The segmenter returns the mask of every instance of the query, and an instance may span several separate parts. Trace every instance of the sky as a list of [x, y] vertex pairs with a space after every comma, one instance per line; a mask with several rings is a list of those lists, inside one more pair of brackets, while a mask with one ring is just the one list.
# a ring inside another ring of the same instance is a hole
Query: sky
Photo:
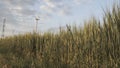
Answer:
[[34, 29], [35, 31], [36, 19], [37, 18], [41, 19], [39, 20], [38, 21], [38, 29], [37, 27], [38, 32], [53, 31], [53, 32], [58, 30], [60, 26], [63, 28], [65, 28], [66, 24], [72, 25], [76, 25], [83, 26], [85, 20], [88, 20], [93, 16], [98, 19], [102, 19], [103, 14], [103, 9], [109, 8], [111, 9], [113, 4], [119, 1], [120, 0], [0, 0], [0, 36], [2, 33], [2, 29], [3, 21], [4, 17], [6, 19], [5, 30], [5, 35], [11, 35], [23, 33], [29, 32], [33, 32]]

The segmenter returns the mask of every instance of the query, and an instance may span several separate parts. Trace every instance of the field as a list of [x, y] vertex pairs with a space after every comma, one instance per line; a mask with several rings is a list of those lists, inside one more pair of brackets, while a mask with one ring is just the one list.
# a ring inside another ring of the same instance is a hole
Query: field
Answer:
[[39, 34], [35, 32], [31, 33], [28, 33], [24, 35], [20, 35], [11, 37], [0, 38], [0, 68], [120, 68], [120, 8], [119, 6], [115, 6], [111, 12], [108, 11], [104, 13], [103, 24], [100, 23], [103, 23], [99, 21], [94, 18], [90, 19], [85, 25], [83, 28], [78, 28], [80, 27], [66, 25], [67, 29], [60, 29], [59, 33], [56, 34], [49, 32], [43, 34]]

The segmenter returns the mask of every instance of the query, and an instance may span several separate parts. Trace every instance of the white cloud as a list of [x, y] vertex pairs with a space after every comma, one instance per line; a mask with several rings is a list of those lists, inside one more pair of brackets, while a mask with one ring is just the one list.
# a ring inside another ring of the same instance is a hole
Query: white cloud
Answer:
[[[5, 0], [0, 0], [0, 18], [6, 17], [7, 19], [7, 23], [9, 23], [8, 27], [5, 29], [12, 29], [9, 27], [13, 27], [14, 26], [13, 30], [14, 28], [18, 28], [19, 26], [19, 30], [20, 28], [21, 30], [20, 25], [22, 18], [25, 23], [26, 21], [25, 20], [30, 20], [26, 22], [31, 23], [30, 24], [33, 22], [31, 19], [35, 17], [37, 15], [41, 17], [43, 21], [44, 20], [49, 19], [53, 16], [51, 15], [59, 14], [55, 16], [64, 15], [62, 16], [66, 15], [67, 16], [72, 14], [72, 13], [71, 9], [73, 8], [69, 3], [77, 1], [76, 2], [76, 3], [79, 2], [81, 2], [81, 0]], [[29, 17], [30, 17], [30, 19], [25, 19]], [[30, 28], [26, 27], [24, 28], [28, 29]], [[21, 18], [21, 19], [19, 18], [20, 16]], [[24, 27], [23, 25], [22, 29]], [[2, 21], [1, 19], [0, 21]], [[74, 5], [75, 3], [73, 4]]]
[[55, 1], [49, 0], [45, 0], [43, 1], [47, 4], [46, 5], [52, 8], [55, 8], [56, 6], [54, 2]]
[[[70, 7], [69, 9], [65, 7], [69, 7], [71, 6], [67, 4], [70, 2], [66, 3], [65, 2], [64, 0], [43, 0], [43, 1], [45, 4], [39, 7], [42, 9], [42, 10], [50, 13], [55, 13], [59, 15], [66, 15], [70, 14], [71, 10], [71, 9]], [[65, 0], [68, 1], [70, 0]]]
[[75, 4], [80, 5], [81, 4], [85, 4], [90, 3], [95, 0], [73, 0]]
[[40, 8], [41, 10], [51, 13], [53, 12], [53, 9], [48, 6], [44, 5], [41, 5]]
[[70, 7], [66, 6], [68, 7], [64, 6], [59, 12], [59, 15], [66, 16], [67, 15], [71, 15]]

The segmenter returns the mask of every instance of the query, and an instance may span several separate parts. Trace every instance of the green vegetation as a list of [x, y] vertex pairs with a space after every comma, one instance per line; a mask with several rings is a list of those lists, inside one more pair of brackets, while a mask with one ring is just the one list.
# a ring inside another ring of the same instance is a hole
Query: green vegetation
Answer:
[[114, 7], [112, 11], [113, 12], [106, 12], [104, 17], [103, 19], [103, 23], [104, 24], [100, 25], [100, 22], [93, 18], [85, 24], [84, 28], [79, 28], [75, 27], [71, 28], [71, 27], [67, 25], [67, 30], [60, 29], [60, 31], [58, 34], [54, 34], [49, 32], [42, 35], [41, 34], [31, 33], [25, 35], [21, 35], [12, 37], [1, 38], [0, 41], [0, 68], [120, 68], [120, 7]]

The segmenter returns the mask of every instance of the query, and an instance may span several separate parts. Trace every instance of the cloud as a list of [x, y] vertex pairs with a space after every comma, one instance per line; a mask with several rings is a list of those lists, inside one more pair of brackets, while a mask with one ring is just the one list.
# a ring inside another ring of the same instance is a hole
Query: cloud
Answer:
[[27, 29], [29, 29], [31, 28], [21, 25], [21, 23], [26, 23], [30, 24], [35, 21], [32, 20], [36, 17], [34, 16], [38, 16], [43, 19], [41, 20], [44, 21], [47, 19], [53, 18], [52, 17], [53, 15], [60, 16], [68, 16], [72, 14], [72, 10], [70, 9], [74, 8], [70, 5], [72, 4], [73, 6], [75, 3], [73, 5], [73, 2], [80, 2], [80, 0], [0, 0], [0, 27], [2, 24], [2, 19], [4, 16], [7, 20], [6, 22], [8, 27], [5, 28], [8, 29], [13, 29], [17, 28], [19, 31], [20, 29], [25, 27], [27, 31]]
[[55, 2], [57, 1], [55, 0], [45, 0], [43, 1], [47, 4], [46, 5], [52, 8], [55, 8], [56, 6]]
[[44, 5], [41, 5], [40, 8], [42, 10], [50, 13], [54, 12], [54, 10], [48, 6]]
[[72, 12], [70, 10], [71, 7], [67, 6], [66, 8], [66, 6], [62, 8], [58, 13], [63, 16], [68, 16], [72, 14]]
[[38, 0], [34, 1], [35, 0], [4, 0], [5, 3], [15, 6], [17, 5], [20, 6], [25, 6], [23, 7], [27, 6], [31, 6], [37, 4], [35, 3], [39, 1]]
[[[27, 22], [31, 23], [30, 21], [26, 21], [26, 20], [30, 20], [36, 16], [38, 15], [39, 16], [43, 19], [42, 20], [50, 19], [52, 16], [52, 15], [56, 14], [61, 15], [69, 15], [70, 13], [70, 8], [68, 9], [69, 8], [65, 8], [69, 6], [68, 4], [63, 1], [65, 0], [0, 0], [0, 18], [2, 19], [4, 16], [7, 20], [7, 26], [9, 26], [5, 28], [8, 29], [14, 29], [10, 27], [12, 26], [10, 25], [14, 26], [14, 28], [22, 27], [23, 26], [19, 24], [23, 22]], [[0, 20], [1, 21], [0, 26], [2, 25], [2, 20]], [[25, 19], [27, 18], [29, 17], [29, 19]]]
[[76, 5], [85, 4], [90, 3], [95, 0], [73, 0]]
[[64, 16], [68, 16], [72, 15], [72, 8], [74, 8], [76, 6], [83, 4], [89, 4], [94, 1], [96, 0], [43, 0], [43, 1], [45, 4], [41, 6], [41, 9], [47, 12], [52, 13], [56, 13], [61, 16], [61, 15]]
[[[19, 30], [23, 30], [21, 28], [25, 27], [25, 26], [20, 25], [21, 21], [19, 18], [21, 15], [22, 18], [27, 17], [29, 17], [36, 14], [36, 12], [33, 8], [32, 6], [34, 6], [36, 2], [37, 1], [29, 0], [23, 0], [25, 1], [17, 0], [0, 0], [0, 27], [3, 27], [2, 26], [3, 18], [6, 18], [6, 27], [5, 28], [7, 32], [8, 32], [14, 29]], [[28, 28], [26, 27], [25, 30], [29, 29], [31, 28]], [[1, 31], [2, 28], [1, 28], [0, 28]]]
[[[71, 6], [67, 4], [70, 2], [66, 3], [65, 1], [65, 0], [43, 0], [43, 1], [45, 4], [39, 7], [41, 8], [41, 9], [47, 12], [51, 13], [55, 13], [59, 15], [68, 15], [72, 12], [69, 11], [71, 11], [70, 7], [69, 9], [65, 7], [69, 7]], [[70, 1], [71, 0], [67, 0], [66, 1]]]

